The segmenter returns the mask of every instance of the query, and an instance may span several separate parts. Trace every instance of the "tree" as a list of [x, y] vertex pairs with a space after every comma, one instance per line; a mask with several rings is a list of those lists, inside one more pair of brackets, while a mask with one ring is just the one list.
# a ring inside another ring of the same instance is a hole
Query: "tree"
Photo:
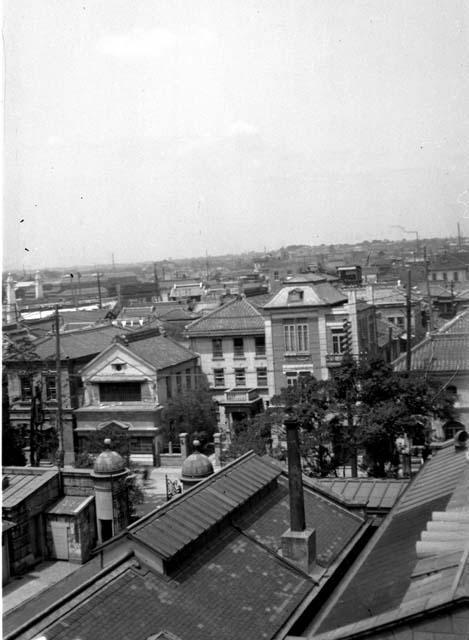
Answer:
[[401, 434], [405, 434], [417, 444], [423, 444], [428, 437], [428, 424], [430, 416], [448, 419], [452, 416], [452, 396], [443, 390], [438, 390], [433, 383], [424, 376], [415, 372], [399, 373], [381, 359], [364, 359], [358, 364], [351, 358], [345, 357], [343, 364], [331, 382], [331, 396], [335, 401], [334, 410], [339, 420], [347, 417], [344, 436], [351, 443], [351, 447], [364, 449], [368, 474], [382, 477], [386, 475], [386, 467], [394, 464], [396, 456], [396, 440]]
[[239, 423], [232, 436], [231, 441], [226, 454], [228, 459], [235, 459], [247, 452], [251, 450], [260, 455], [265, 455], [269, 450], [271, 443], [271, 435], [270, 414], [267, 412], [258, 414]]
[[299, 428], [300, 452], [303, 462], [304, 472], [310, 475], [324, 477], [334, 473], [341, 460], [335, 454], [331, 447], [331, 436], [334, 432], [337, 436], [337, 423], [332, 422], [336, 418], [330, 410], [330, 389], [327, 381], [317, 381], [309, 372], [299, 376], [296, 384], [282, 389], [279, 395], [275, 396], [271, 402], [282, 409], [272, 409], [275, 413], [271, 416], [276, 422], [283, 423], [283, 419], [287, 416], [297, 420]]
[[217, 428], [217, 417], [215, 404], [207, 384], [200, 384], [194, 389], [185, 391], [170, 399], [163, 413], [164, 430], [168, 440], [175, 444], [179, 444], [179, 433], [188, 433], [194, 439], [198, 439], [201, 443], [202, 448], [211, 440]]

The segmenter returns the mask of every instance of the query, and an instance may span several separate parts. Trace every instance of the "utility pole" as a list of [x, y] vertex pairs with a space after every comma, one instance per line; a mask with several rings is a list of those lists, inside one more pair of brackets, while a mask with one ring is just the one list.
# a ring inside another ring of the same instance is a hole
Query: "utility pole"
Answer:
[[460, 224], [458, 221], [457, 225], [458, 235], [458, 249], [461, 250], [462, 248], [462, 240], [460, 228]]
[[101, 291], [100, 274], [98, 270], [97, 272], [97, 279], [98, 293], [99, 305], [99, 309], [102, 309], [102, 296]]
[[155, 297], [157, 301], [160, 301], [161, 299], [159, 283], [156, 264], [154, 261], [153, 265], [154, 281], [154, 285]]
[[63, 467], [64, 447], [63, 420], [62, 411], [62, 399], [61, 376], [61, 365], [60, 342], [60, 323], [59, 306], [56, 304], [55, 311], [55, 317], [56, 357], [56, 386], [57, 408], [57, 429], [59, 437], [58, 468]]
[[424, 264], [426, 284], [427, 295], [428, 313], [428, 328], [431, 333], [433, 329], [433, 322], [432, 303], [431, 290], [430, 286], [428, 265], [427, 254], [427, 248], [425, 245], [423, 249], [424, 260]]
[[412, 344], [411, 336], [412, 338], [411, 315], [411, 270], [408, 270], [407, 275], [406, 305], [406, 326], [407, 330], [406, 359], [406, 371], [410, 373], [411, 367], [411, 352]]

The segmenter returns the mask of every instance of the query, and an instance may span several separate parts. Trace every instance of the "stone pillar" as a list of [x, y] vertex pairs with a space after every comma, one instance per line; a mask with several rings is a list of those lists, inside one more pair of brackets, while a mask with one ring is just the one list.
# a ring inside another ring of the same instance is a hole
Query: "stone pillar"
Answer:
[[189, 434], [187, 433], [180, 433], [179, 436], [181, 452], [181, 461], [183, 462], [188, 456], [189, 438]]
[[215, 461], [215, 465], [218, 467], [222, 466], [221, 465], [221, 458], [222, 440], [221, 433], [215, 433], [213, 437], [214, 437], [214, 445]]
[[42, 279], [41, 275], [39, 271], [36, 271], [35, 278], [35, 298], [38, 299], [43, 297], [43, 292]]
[[7, 310], [6, 315], [6, 319], [7, 323], [12, 323], [16, 322], [16, 295], [14, 285], [14, 281], [11, 273], [9, 273], [6, 282]]

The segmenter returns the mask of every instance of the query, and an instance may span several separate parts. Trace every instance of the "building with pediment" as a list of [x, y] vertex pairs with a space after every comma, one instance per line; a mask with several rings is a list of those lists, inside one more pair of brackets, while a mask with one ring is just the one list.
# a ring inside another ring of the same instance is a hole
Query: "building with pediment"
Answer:
[[79, 452], [92, 451], [94, 436], [99, 434], [99, 441], [108, 436], [115, 441], [124, 440], [131, 459], [142, 464], [156, 465], [158, 453], [163, 445], [160, 429], [163, 406], [172, 396], [195, 387], [198, 370], [198, 356], [167, 336], [155, 335], [143, 340], [133, 341], [131, 333], [123, 338], [119, 338], [83, 367], [80, 372], [84, 390], [83, 405], [75, 411], [77, 444]]

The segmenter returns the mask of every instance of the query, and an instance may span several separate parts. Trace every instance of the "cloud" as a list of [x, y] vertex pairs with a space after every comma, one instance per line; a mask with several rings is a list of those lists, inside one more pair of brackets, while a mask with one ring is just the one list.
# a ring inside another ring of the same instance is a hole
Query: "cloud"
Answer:
[[254, 125], [243, 121], [236, 121], [229, 126], [226, 133], [226, 137], [249, 136], [257, 135], [259, 132], [258, 128]]
[[208, 29], [192, 26], [174, 31], [159, 27], [151, 29], [135, 29], [127, 33], [103, 35], [98, 41], [97, 50], [102, 54], [123, 59], [155, 58], [172, 49], [191, 50], [208, 48], [217, 42], [216, 34]]

